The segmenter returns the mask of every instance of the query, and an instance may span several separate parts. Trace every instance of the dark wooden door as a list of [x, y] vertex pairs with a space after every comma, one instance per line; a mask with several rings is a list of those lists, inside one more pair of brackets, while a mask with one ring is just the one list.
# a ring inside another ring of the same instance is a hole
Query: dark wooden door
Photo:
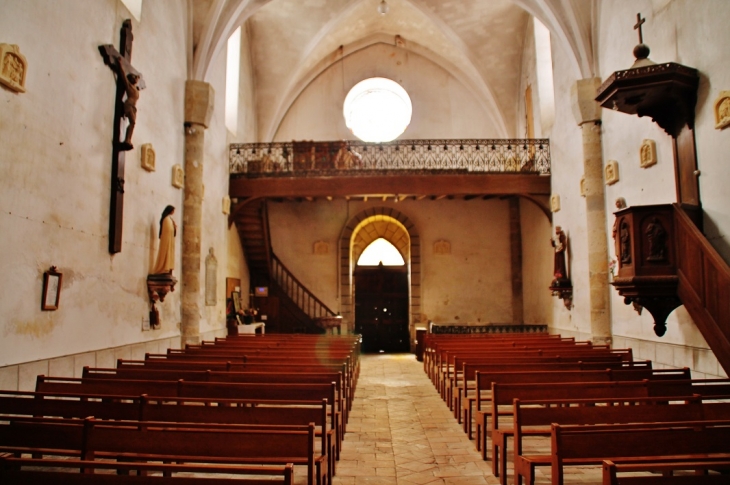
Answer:
[[362, 352], [410, 352], [408, 321], [408, 274], [405, 266], [397, 267], [387, 267], [381, 265], [377, 267], [357, 267], [355, 274], [355, 324], [356, 332], [362, 335]]

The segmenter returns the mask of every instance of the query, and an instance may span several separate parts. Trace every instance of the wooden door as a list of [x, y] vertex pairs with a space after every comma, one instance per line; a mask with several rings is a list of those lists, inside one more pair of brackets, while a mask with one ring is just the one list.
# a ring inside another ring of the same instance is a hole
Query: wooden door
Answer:
[[357, 267], [355, 274], [355, 326], [356, 332], [362, 335], [362, 352], [410, 352], [408, 321], [409, 298], [408, 293], [408, 275], [406, 266], [388, 267], [381, 265], [377, 267]]

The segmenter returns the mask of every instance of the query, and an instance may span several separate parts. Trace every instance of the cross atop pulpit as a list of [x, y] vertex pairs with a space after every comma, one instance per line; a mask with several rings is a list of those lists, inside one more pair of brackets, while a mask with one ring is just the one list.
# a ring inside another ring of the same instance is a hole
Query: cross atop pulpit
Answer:
[[643, 45], [643, 36], [642, 27], [645, 22], [646, 22], [646, 18], [641, 19], [641, 14], [637, 12], [637, 22], [634, 26], [634, 30], [638, 30], [639, 38], [639, 43]]
[[[144, 78], [131, 64], [132, 43], [133, 39], [131, 21], [127, 18], [122, 25], [120, 36], [120, 48], [118, 52], [112, 45], [103, 45], [99, 46], [100, 53], [106, 65], [110, 67], [116, 75], [117, 84], [115, 110], [112, 143], [112, 160], [109, 237], [109, 251], [112, 255], [121, 251], [123, 209], [125, 152], [133, 148], [131, 140], [136, 120], [137, 109], [136, 105], [139, 98], [139, 91], [145, 87]], [[128, 124], [123, 134], [122, 119], [127, 119]]]

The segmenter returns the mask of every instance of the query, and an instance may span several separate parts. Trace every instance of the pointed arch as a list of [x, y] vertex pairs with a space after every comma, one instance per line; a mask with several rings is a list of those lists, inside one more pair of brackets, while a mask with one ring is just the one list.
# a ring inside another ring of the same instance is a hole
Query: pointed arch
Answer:
[[372, 207], [358, 213], [346, 223], [341, 233], [339, 246], [340, 266], [339, 280], [340, 287], [341, 314], [345, 324], [351, 332], [354, 328], [354, 307], [353, 274], [357, 258], [370, 243], [379, 237], [383, 237], [393, 244], [402, 254], [408, 268], [409, 278], [409, 330], [412, 344], [415, 337], [415, 323], [420, 322], [421, 312], [420, 288], [421, 280], [421, 258], [420, 237], [415, 226], [406, 215], [391, 207]]

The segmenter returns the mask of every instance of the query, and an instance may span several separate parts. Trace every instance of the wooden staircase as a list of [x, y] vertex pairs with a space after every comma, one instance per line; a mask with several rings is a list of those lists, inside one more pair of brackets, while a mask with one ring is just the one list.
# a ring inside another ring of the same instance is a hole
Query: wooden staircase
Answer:
[[267, 287], [270, 291], [265, 303], [278, 302], [276, 310], [276, 321], [269, 321], [266, 332], [287, 333], [324, 333], [323, 329], [316, 325], [316, 318], [334, 316], [333, 312], [294, 277], [272, 251], [270, 237], [266, 199], [258, 199], [248, 203], [236, 211], [233, 217], [247, 262], [249, 269], [251, 287]]
[[712, 350], [726, 373], [730, 373], [730, 267], [713, 247], [681, 206], [674, 204], [674, 218], [676, 238], [678, 284], [677, 292], [680, 299]]

